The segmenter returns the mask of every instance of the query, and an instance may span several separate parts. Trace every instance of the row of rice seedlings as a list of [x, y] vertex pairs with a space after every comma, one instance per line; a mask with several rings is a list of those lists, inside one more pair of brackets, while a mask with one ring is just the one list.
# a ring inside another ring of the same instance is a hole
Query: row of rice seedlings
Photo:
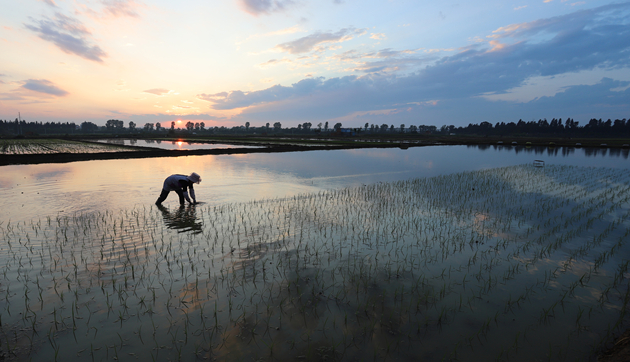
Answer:
[[628, 254], [630, 179], [627, 171], [548, 166], [544, 169], [520, 166], [337, 190], [280, 199], [191, 208], [183, 214], [162, 212], [147, 208], [0, 224], [5, 245], [0, 246], [4, 267], [0, 272], [0, 349], [11, 358], [94, 360], [151, 356], [152, 360], [204, 358], [243, 359], [370, 360], [406, 359], [513, 360], [586, 360], [628, 324]]

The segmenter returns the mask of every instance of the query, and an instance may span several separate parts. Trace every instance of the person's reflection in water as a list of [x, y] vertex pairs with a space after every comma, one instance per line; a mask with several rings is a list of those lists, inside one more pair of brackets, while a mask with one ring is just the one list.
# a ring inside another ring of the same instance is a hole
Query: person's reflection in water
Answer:
[[193, 234], [197, 234], [202, 232], [202, 223], [196, 219], [196, 206], [190, 204], [187, 206], [182, 205], [172, 212], [167, 208], [162, 205], [157, 206], [162, 213], [166, 226], [171, 229], [177, 230], [178, 233], [190, 232]]

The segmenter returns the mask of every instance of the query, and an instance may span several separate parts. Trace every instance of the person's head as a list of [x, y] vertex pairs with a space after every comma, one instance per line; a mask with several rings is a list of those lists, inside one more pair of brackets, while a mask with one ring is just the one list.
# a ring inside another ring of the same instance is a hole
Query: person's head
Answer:
[[193, 172], [188, 176], [187, 177], [191, 182], [199, 184], [201, 182], [201, 178], [197, 173]]

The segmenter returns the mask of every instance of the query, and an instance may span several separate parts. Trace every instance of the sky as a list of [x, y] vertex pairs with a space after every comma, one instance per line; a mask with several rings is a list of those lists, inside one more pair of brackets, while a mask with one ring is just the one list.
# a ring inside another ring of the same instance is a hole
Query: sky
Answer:
[[205, 123], [206, 127], [250, 125], [256, 127], [281, 121], [282, 127], [293, 127], [306, 122], [364, 128], [365, 124], [459, 126], [483, 122], [511, 122], [570, 117], [584, 125], [592, 118], [613, 119], [630, 118], [630, 2], [597, 0], [574, 1], [570, 0], [423, 1], [413, 0], [179, 0], [3, 0], [0, 16], [0, 119], [46, 122], [92, 122], [103, 126], [108, 119], [132, 121], [141, 127], [146, 123], [169, 123], [178, 119]]

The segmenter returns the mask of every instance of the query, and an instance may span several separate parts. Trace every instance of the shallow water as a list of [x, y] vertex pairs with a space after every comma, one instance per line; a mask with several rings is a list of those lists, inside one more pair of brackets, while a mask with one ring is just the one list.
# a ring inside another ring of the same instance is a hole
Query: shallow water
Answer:
[[182, 140], [176, 141], [153, 140], [121, 139], [114, 138], [110, 139], [90, 140], [95, 142], [111, 144], [122, 146], [132, 146], [149, 147], [170, 150], [192, 150], [215, 149], [242, 148], [259, 148], [263, 146], [241, 145], [215, 143], [209, 143], [191, 142]]
[[124, 209], [47, 217], [0, 224], [0, 233], [5, 243], [0, 245], [0, 297], [2, 350], [6, 355], [37, 360], [192, 360], [196, 358], [227, 360], [439, 360], [484, 361], [587, 360], [629, 321], [626, 311], [629, 301], [630, 170], [624, 169], [524, 165], [339, 189], [265, 201], [211, 203], [183, 208], [139, 205]]
[[[218, 155], [139, 159], [86, 161], [61, 164], [17, 165], [0, 167], [0, 198], [3, 206], [0, 210], [0, 220], [27, 220], [34, 216], [60, 215], [151, 206], [159, 196], [164, 178], [171, 174], [197, 172], [202, 176], [202, 183], [195, 187], [198, 200], [215, 205], [224, 203], [292, 196], [307, 192], [315, 192], [343, 187], [442, 175], [458, 172], [521, 164], [530, 164], [538, 158], [549, 164], [570, 165], [594, 167], [630, 168], [627, 149], [530, 148], [505, 146], [469, 147], [465, 146], [433, 146], [404, 149], [365, 149], [262, 154]], [[165, 202], [167, 206], [179, 202], [173, 192]]]

